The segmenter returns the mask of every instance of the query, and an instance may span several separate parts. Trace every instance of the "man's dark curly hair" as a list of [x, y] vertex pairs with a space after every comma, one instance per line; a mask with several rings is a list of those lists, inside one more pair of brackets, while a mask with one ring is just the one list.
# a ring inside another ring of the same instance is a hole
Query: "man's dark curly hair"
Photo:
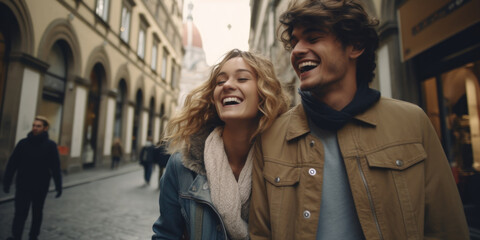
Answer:
[[378, 24], [378, 20], [369, 17], [361, 3], [357, 0], [303, 0], [305, 1], [292, 0], [288, 8], [280, 17], [280, 24], [277, 30], [280, 39], [287, 50], [291, 50], [291, 39], [294, 28], [299, 25], [306, 27], [312, 27], [327, 30], [335, 35], [344, 47], [350, 45], [354, 46], [357, 49], [364, 49], [363, 53], [357, 60], [357, 82], [372, 82], [374, 75], [374, 71], [376, 67], [375, 58], [375, 52], [378, 47], [379, 41], [375, 28]]

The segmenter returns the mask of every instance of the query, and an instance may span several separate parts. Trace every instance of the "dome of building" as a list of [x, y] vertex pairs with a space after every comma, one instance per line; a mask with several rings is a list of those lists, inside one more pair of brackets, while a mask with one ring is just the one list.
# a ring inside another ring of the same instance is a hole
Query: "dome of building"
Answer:
[[191, 45], [192, 47], [203, 48], [202, 40], [201, 37], [200, 33], [198, 29], [192, 21], [187, 21], [187, 22], [183, 24], [183, 38], [182, 40], [183, 46], [187, 46]]

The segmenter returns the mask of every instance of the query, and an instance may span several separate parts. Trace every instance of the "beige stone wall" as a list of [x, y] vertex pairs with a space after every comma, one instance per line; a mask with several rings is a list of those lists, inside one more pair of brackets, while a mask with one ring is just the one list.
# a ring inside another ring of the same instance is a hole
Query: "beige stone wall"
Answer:
[[[100, 63], [105, 73], [100, 80], [102, 85], [99, 102], [96, 160], [96, 166], [109, 165], [109, 150], [112, 139], [114, 106], [119, 80], [124, 79], [126, 83], [126, 104], [123, 108], [122, 142], [128, 145], [132, 138], [133, 114], [127, 113], [135, 108], [136, 94], [140, 89], [143, 97], [142, 113], [149, 113], [150, 99], [154, 99], [154, 116], [153, 131], [160, 131], [176, 107], [179, 90], [177, 85], [172, 87], [172, 67], [178, 69], [175, 82], [179, 82], [182, 59], [181, 34], [182, 19], [181, 12], [183, 1], [179, 0], [160, 1], [152, 0], [109, 0], [108, 20], [104, 21], [95, 14], [97, 0], [84, 0], [80, 1], [66, 0], [20, 0], [16, 1], [0, 0], [0, 12], [11, 12], [14, 17], [10, 26], [14, 28], [12, 35], [5, 38], [12, 40], [10, 53], [15, 53], [18, 57], [7, 56], [10, 68], [6, 77], [6, 88], [17, 87], [22, 84], [12, 84], [27, 71], [39, 72], [40, 76], [37, 101], [42, 101], [43, 84], [48, 67], [48, 57], [52, 47], [58, 40], [66, 44], [67, 66], [68, 71], [63, 107], [60, 142], [58, 144], [72, 151], [72, 144], [83, 144], [82, 136], [84, 129], [73, 129], [77, 127], [84, 128], [82, 122], [85, 115], [91, 81], [91, 73], [96, 63]], [[2, 108], [0, 142], [4, 143], [0, 148], [0, 177], [14, 145], [19, 122], [28, 122], [34, 119], [18, 119], [20, 117], [33, 114], [18, 113], [18, 109]], [[129, 40], [126, 44], [120, 37], [121, 17], [121, 9], [125, 3], [133, 4], [131, 11]], [[62, 156], [62, 168], [68, 171], [82, 168], [82, 146], [73, 146], [79, 156], [72, 156], [70, 152]], [[142, 18], [147, 21], [145, 55], [143, 59], [137, 56], [138, 36]], [[157, 50], [156, 70], [151, 70], [153, 37], [159, 40]], [[166, 78], [162, 79], [162, 58], [164, 50], [168, 52]], [[4, 102], [19, 102], [22, 97], [17, 94], [7, 94]], [[140, 119], [138, 133], [144, 133], [147, 126]], [[154, 13], [159, 9], [165, 14], [157, 19]], [[164, 115], [159, 119], [160, 105], [164, 105]], [[157, 139], [161, 133], [152, 133]], [[145, 134], [139, 134], [142, 138], [146, 138]], [[137, 143], [144, 142], [141, 138]]]

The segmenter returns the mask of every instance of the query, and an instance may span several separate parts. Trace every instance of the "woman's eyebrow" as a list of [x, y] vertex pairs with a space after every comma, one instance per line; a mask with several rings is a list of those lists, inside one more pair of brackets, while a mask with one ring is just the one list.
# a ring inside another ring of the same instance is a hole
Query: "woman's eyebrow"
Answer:
[[253, 74], [250, 70], [246, 69], [239, 69], [235, 71], [237, 72], [235, 73], [245, 72], [249, 72], [247, 73]]

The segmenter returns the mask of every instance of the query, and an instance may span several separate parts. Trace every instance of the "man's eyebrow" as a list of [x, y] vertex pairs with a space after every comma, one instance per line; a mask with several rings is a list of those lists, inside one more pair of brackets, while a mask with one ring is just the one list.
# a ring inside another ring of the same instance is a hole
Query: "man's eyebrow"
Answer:
[[301, 33], [303, 34], [316, 33], [320, 33], [324, 34], [329, 32], [328, 31], [324, 29], [320, 28], [317, 28], [312, 27], [304, 29], [305, 30]]

